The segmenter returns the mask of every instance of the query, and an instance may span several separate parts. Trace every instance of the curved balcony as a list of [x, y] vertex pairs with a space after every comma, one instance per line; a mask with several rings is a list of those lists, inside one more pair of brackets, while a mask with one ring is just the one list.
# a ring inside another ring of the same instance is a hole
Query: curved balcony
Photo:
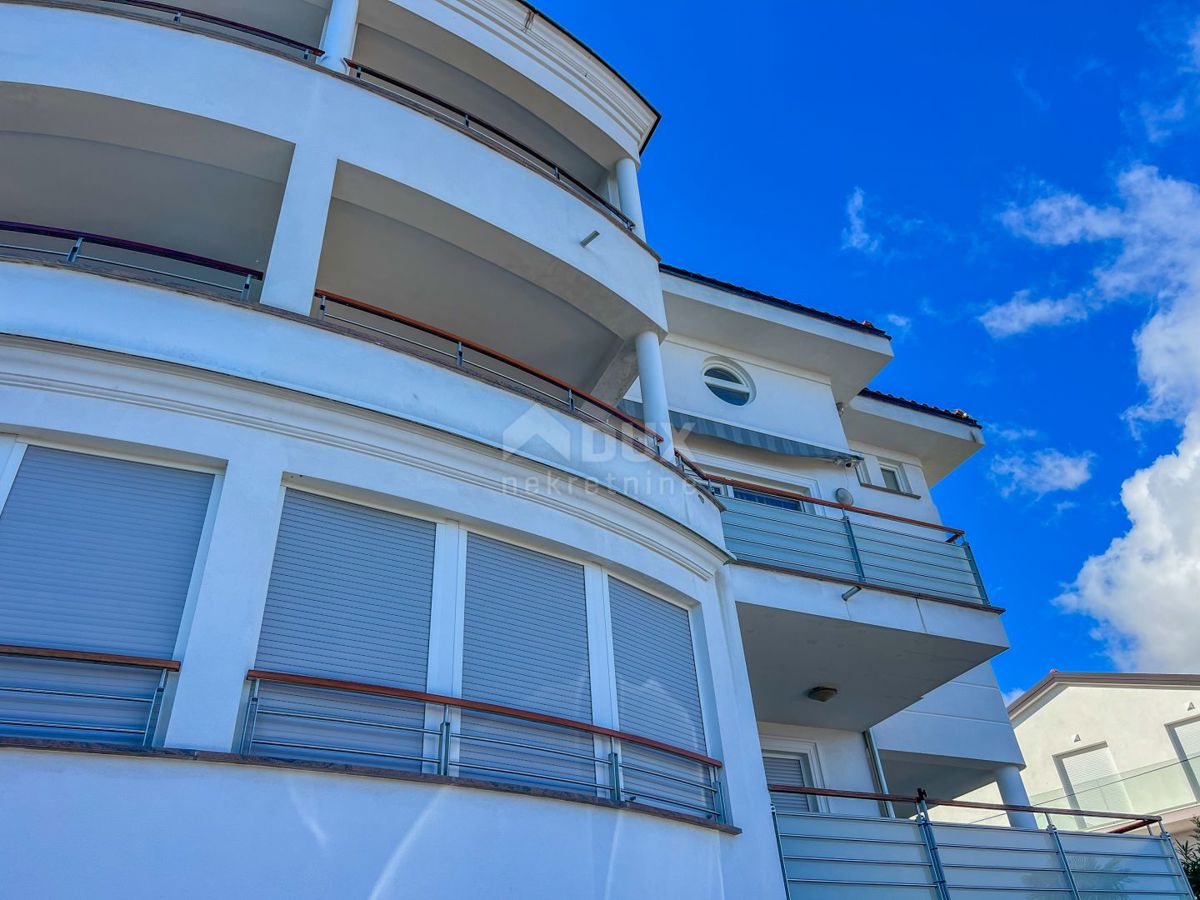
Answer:
[[[615, 807], [657, 810], [717, 824], [726, 823], [717, 759], [645, 737], [574, 720], [506, 706], [391, 687], [253, 669], [248, 674], [250, 693], [238, 750], [244, 757], [311, 763], [340, 763], [362, 770], [369, 769], [547, 791], [602, 801]], [[154, 746], [168, 678], [181, 670], [178, 661], [49, 648], [0, 645], [0, 737], [139, 747]]]
[[[477, 342], [405, 316], [320, 289], [314, 295], [314, 320], [343, 326], [353, 334], [385, 340], [388, 346], [429, 360], [528, 397], [553, 408], [563, 410], [656, 459], [662, 437], [634, 417], [555, 376]], [[177, 250], [103, 235], [29, 223], [0, 221], [0, 257], [58, 263], [103, 276], [134, 279], [170, 288], [191, 290], [225, 299], [253, 301], [261, 288], [262, 271]], [[224, 275], [235, 276], [221, 281], [213, 280]]]
[[[358, 60], [347, 58], [341, 61], [353, 82], [446, 125], [536, 172], [606, 216], [637, 241], [634, 222], [617, 206], [562, 165], [503, 128], [490, 124], [487, 117], [463, 108], [417, 85], [402, 80]], [[318, 46], [244, 22], [210, 14], [197, 9], [145, 0], [85, 0], [97, 12], [134, 18], [138, 20], [214, 37], [232, 39], [251, 47], [279, 54], [303, 63], [324, 58], [326, 52]]]
[[533, 786], [589, 798], [602, 798], [617, 807], [649, 807], [718, 823], [726, 822], [718, 775], [721, 761], [656, 740], [587, 723], [506, 706], [397, 688], [252, 669], [247, 676], [251, 686], [240, 750], [247, 756], [293, 760], [336, 762], [517, 786]]

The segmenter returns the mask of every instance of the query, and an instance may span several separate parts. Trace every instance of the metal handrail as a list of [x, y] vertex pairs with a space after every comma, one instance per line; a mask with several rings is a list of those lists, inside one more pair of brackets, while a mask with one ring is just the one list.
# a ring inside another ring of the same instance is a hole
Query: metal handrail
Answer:
[[[626, 433], [595, 416], [589, 415], [583, 405], [593, 406], [637, 432], [643, 438], [631, 441], [633, 446], [655, 455], [663, 437], [638, 419], [552, 375], [494, 349], [440, 328], [383, 308], [324, 290], [314, 292], [318, 303], [318, 312], [322, 318], [328, 318], [361, 328], [362, 323], [328, 314], [327, 304], [332, 303], [387, 320], [446, 341], [454, 346], [456, 352], [442, 351], [424, 344], [417, 345], [454, 359], [456, 368], [464, 369], [469, 363], [463, 356], [464, 349], [472, 351], [530, 376], [563, 392], [562, 404], [572, 411], [588, 417], [622, 440], [629, 440]], [[386, 336], [405, 341], [403, 336], [381, 331]], [[558, 400], [552, 394], [536, 391], [540, 396]], [[533, 386], [517, 381], [527, 389], [538, 390]], [[489, 369], [495, 376], [506, 377]]]
[[[43, 247], [0, 244], [0, 248], [62, 257], [70, 265], [82, 260], [102, 263], [141, 272], [164, 276], [233, 292], [246, 300], [254, 281], [262, 281], [264, 274], [261, 270], [174, 249], [91, 232], [23, 222], [0, 220], [0, 231], [54, 238], [73, 242], [71, 248], [65, 251], [52, 250]], [[238, 286], [224, 285], [173, 272], [151, 269], [118, 260], [87, 256], [82, 251], [87, 243], [160, 258], [241, 276], [243, 282]]]
[[0, 655], [55, 659], [69, 661], [87, 662], [141, 668], [160, 669], [171, 671], [180, 671], [181, 665], [179, 661], [174, 660], [56, 648], [21, 645], [0, 644]]
[[941, 806], [1007, 812], [1022, 812], [1081, 817], [1095, 817], [1125, 820], [1131, 823], [1106, 833], [1117, 834], [1160, 823], [1163, 819], [1158, 815], [1090, 811], [1086, 810], [978, 802], [972, 801], [936, 799], [927, 796], [923, 790], [913, 795], [822, 788], [775, 784], [768, 784], [768, 791], [774, 793], [784, 793], [835, 798], [868, 800], [931, 806]]
[[[251, 689], [242, 732], [241, 753], [257, 757], [260, 748], [295, 749], [322, 753], [332, 759], [344, 754], [410, 762], [424, 771], [453, 779], [471, 771], [488, 781], [489, 774], [503, 781], [508, 777], [544, 782], [608, 796], [613, 805], [628, 806], [654, 801], [663, 806], [724, 823], [719, 760], [650, 738], [576, 720], [493, 703], [386, 686], [255, 669], [246, 673]], [[399, 700], [423, 706], [425, 726], [349, 719], [339, 714], [325, 715], [274, 708], [263, 694], [263, 684], [274, 684]], [[392, 732], [407, 731], [425, 741], [418, 754], [390, 744], [380, 748], [346, 747], [318, 743], [304, 736], [289, 736], [286, 741], [258, 735], [259, 718], [277, 716], [378, 727]], [[509, 735], [501, 738], [464, 730], [462, 713], [478, 713], [562, 730], [606, 744], [593, 745], [592, 753], [519, 740]], [[702, 766], [703, 781], [690, 780], [670, 771], [656, 771], [643, 760], [641, 766], [624, 762], [621, 751], [626, 744], [645, 748], [677, 760]], [[500, 764], [493, 760], [456, 757], [450, 748], [455, 741], [460, 749], [471, 744], [496, 745], [509, 749], [510, 757]], [[624, 774], [627, 770], [674, 786], [688, 795], [671, 798], [669, 789], [655, 793], [628, 786]], [[538, 769], [538, 759], [564, 759], [595, 773], [590, 780], [579, 773], [568, 773], [556, 768]], [[439, 722], [432, 725], [430, 706]], [[602, 745], [609, 752], [595, 755]], [[607, 782], [598, 773], [607, 771]]]
[[[32, 687], [27, 684], [0, 685], [0, 692], [10, 695], [38, 697], [46, 703], [61, 700], [74, 705], [75, 719], [55, 720], [46, 716], [44, 709], [41, 716], [10, 717], [6, 715], [0, 719], [0, 731], [13, 728], [21, 736], [43, 736], [47, 733], [84, 732], [95, 739], [124, 743], [115, 736], [138, 738], [143, 746], [150, 746], [153, 740], [170, 673], [180, 671], [180, 663], [175, 660], [58, 648], [0, 644], [0, 655], [45, 660], [54, 663], [80, 663], [93, 666], [141, 669], [159, 672], [157, 682], [152, 691], [145, 696], [116, 694], [109, 691], [66, 690], [61, 687]], [[78, 701], [142, 705], [146, 707], [145, 717], [138, 720], [137, 726], [115, 724], [103, 719], [79, 719]]]
[[188, 8], [146, 0], [93, 0], [119, 6], [131, 6], [171, 14], [178, 25], [184, 17], [251, 35], [301, 51], [305, 60], [311, 55], [316, 58], [323, 56], [324, 52], [321, 48], [254, 26]]
[[[618, 221], [621, 226], [632, 232], [636, 226], [631, 218], [580, 180], [540, 153], [502, 129], [424, 90], [350, 58], [344, 58], [344, 62], [352, 71], [356, 80], [361, 80], [366, 75], [418, 97], [435, 106], [434, 112], [446, 121], [476, 136], [491, 137], [494, 144], [496, 138], [527, 156], [544, 168], [547, 175], [574, 191]], [[406, 99], [392, 91], [387, 92], [401, 100]], [[415, 105], [421, 111], [428, 111]]]
[[841, 510], [845, 513], [853, 513], [870, 517], [892, 521], [942, 532], [951, 536], [944, 542], [951, 543], [965, 536], [965, 530], [868, 508], [831, 501], [781, 489], [743, 481], [706, 472], [693, 461], [685, 457], [677, 451], [676, 455], [680, 465], [689, 469], [705, 481], [727, 485], [741, 489], [823, 507]]

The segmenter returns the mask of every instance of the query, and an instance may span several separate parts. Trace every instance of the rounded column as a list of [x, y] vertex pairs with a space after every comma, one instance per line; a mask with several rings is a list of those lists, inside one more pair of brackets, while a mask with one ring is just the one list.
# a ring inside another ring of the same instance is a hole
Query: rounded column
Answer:
[[321, 65], [339, 72], [344, 72], [344, 59], [352, 56], [356, 34], [358, 14], [358, 0], [332, 0], [331, 6], [322, 38], [322, 47], [324, 54], [320, 59]]
[[[1022, 779], [1019, 768], [1014, 765], [1000, 767], [996, 772], [996, 781], [1001, 797], [1002, 804], [1018, 806], [1028, 806], [1032, 805]], [[1026, 828], [1035, 829], [1039, 826], [1033, 813], [1022, 811], [1008, 811], [1007, 815], [1010, 825], [1015, 828]]]
[[644, 416], [646, 425], [663, 437], [659, 447], [660, 455], [670, 462], [674, 461], [674, 449], [659, 338], [655, 332], [649, 331], [636, 335], [635, 345]]
[[626, 157], [619, 160], [616, 166], [616, 174], [621, 210], [633, 223], [635, 234], [645, 242], [646, 236], [637, 172], [637, 163], [631, 158]]

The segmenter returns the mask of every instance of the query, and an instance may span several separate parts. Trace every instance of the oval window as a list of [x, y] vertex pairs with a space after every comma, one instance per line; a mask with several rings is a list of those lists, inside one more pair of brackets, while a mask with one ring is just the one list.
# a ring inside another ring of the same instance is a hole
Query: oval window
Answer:
[[752, 398], [752, 389], [749, 383], [748, 378], [736, 371], [730, 366], [718, 363], [708, 365], [704, 370], [704, 381], [709, 390], [720, 399], [733, 405], [739, 406], [746, 405]]

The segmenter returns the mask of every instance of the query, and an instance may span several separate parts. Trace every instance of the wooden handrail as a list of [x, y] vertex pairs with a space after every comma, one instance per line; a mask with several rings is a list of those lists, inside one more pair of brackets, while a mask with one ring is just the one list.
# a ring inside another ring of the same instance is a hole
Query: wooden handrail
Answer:
[[264, 273], [259, 270], [198, 255], [159, 246], [132, 241], [100, 234], [21, 222], [0, 220], [0, 230], [59, 238], [73, 241], [79, 240], [130, 251], [148, 254], [240, 275], [249, 276], [261, 280]]
[[179, 671], [181, 666], [180, 661], [172, 660], [75, 650], [18, 645], [0, 644], [0, 655], [5, 655], [87, 662], [174, 671]]
[[517, 148], [551, 170], [559, 180], [564, 179], [595, 203], [601, 206], [628, 230], [634, 230], [634, 222], [621, 210], [597, 193], [583, 182], [540, 153], [502, 129], [447, 101], [374, 68], [348, 57], [342, 60], [351, 69], [361, 74], [366, 74], [422, 98], [455, 116], [462, 117], [465, 123], [476, 124]]
[[661, 444], [663, 437], [636, 418], [548, 373], [498, 351], [451, 332], [389, 310], [328, 291], [318, 289], [315, 293], [316, 298], [324, 298], [360, 311], [379, 316], [462, 346], [487, 356], [553, 385], [582, 399], [649, 436]]
[[560, 726], [637, 744], [692, 760], [716, 768], [723, 766], [720, 761], [695, 752], [652, 739], [562, 717], [490, 703], [387, 686], [256, 669], [247, 672], [247, 679], [323, 688], [445, 705], [467, 710], [502, 715], [542, 724]]
[[915, 805], [923, 801], [930, 806], [944, 806], [961, 808], [1038, 813], [1049, 815], [1063, 815], [1130, 820], [1134, 823], [1127, 830], [1161, 822], [1161, 817], [1148, 814], [1135, 814], [1058, 808], [929, 798], [922, 795], [909, 796], [896, 794], [772, 784], [768, 784], [769, 792], [904, 803]]
[[322, 49], [291, 38], [250, 25], [191, 9], [147, 0], [101, 0], [116, 5], [126, 5], [184, 16], [215, 25], [250, 34], [312, 54], [317, 58], [325, 55]]
[[965, 536], [965, 530], [862, 507], [835, 502], [785, 490], [742, 481], [728, 477], [715, 475], [706, 472], [690, 460], [677, 453], [680, 459], [706, 479], [710, 481], [729, 485], [733, 487], [821, 506], [931, 529], [951, 535], [949, 542]]

